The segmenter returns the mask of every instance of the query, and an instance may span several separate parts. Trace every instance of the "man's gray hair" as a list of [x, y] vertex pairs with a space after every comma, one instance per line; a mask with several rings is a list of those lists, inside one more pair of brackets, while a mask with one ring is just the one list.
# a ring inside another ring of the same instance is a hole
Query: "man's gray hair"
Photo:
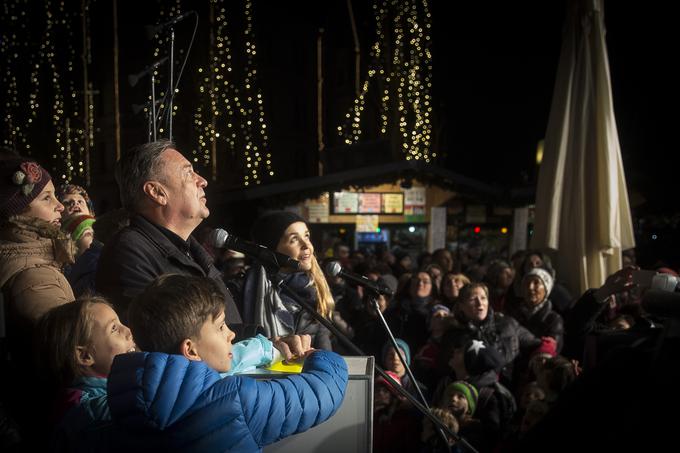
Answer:
[[158, 179], [162, 171], [163, 163], [159, 156], [168, 148], [175, 148], [174, 142], [167, 140], [159, 140], [134, 147], [123, 153], [115, 168], [115, 177], [119, 187], [121, 202], [123, 207], [129, 211], [134, 212], [140, 209], [141, 203], [145, 196], [143, 187], [146, 182], [154, 179]]

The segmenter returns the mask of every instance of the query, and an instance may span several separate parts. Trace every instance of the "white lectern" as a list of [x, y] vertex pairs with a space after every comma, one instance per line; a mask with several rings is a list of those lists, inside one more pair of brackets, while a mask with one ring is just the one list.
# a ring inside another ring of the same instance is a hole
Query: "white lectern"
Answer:
[[[372, 452], [373, 396], [373, 389], [374, 357], [367, 357], [343, 357], [348, 365], [349, 375], [348, 385], [344, 401], [335, 415], [325, 422], [303, 433], [288, 437], [264, 448], [264, 453], [306, 453], [317, 452], [322, 453]], [[286, 375], [282, 373], [251, 374], [255, 379], [273, 379]]]

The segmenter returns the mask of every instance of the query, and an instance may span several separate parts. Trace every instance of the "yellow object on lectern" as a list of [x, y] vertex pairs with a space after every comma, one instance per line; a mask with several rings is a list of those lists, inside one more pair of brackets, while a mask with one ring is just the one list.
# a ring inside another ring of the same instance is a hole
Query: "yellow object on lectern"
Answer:
[[278, 362], [271, 364], [267, 369], [272, 371], [290, 373], [300, 373], [303, 367], [302, 363], [285, 363], [282, 361], [278, 361]]

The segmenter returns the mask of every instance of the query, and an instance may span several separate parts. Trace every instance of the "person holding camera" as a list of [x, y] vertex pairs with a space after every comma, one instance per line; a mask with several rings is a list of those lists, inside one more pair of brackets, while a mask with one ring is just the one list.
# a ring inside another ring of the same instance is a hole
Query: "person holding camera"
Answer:
[[601, 361], [606, 351], [623, 343], [630, 344], [648, 335], [650, 329], [660, 330], [660, 321], [645, 311], [641, 303], [644, 295], [650, 289], [673, 291], [677, 283], [677, 278], [668, 273], [640, 269], [630, 265], [609, 276], [600, 288], [587, 290], [576, 302], [566, 323], [566, 338], [565, 355], [584, 361], [584, 368], [591, 368]]
[[[566, 343], [573, 358], [583, 357], [583, 370], [574, 383], [563, 391], [538, 429], [530, 430], [513, 451], [544, 451], [546, 443], [560, 437], [559, 451], [578, 451], [586, 448], [590, 451], [664, 451], [677, 442], [677, 419], [667, 414], [680, 405], [680, 392], [677, 387], [680, 375], [677, 359], [680, 353], [680, 295], [678, 291], [678, 278], [671, 274], [626, 267], [608, 277], [602, 287], [586, 291], [575, 305], [566, 325]], [[612, 314], [618, 314], [630, 306], [638, 307], [640, 315], [628, 330], [615, 330], [611, 324]], [[654, 390], [654, 395], [634, 390], [642, 387]], [[571, 427], [569, 436], [563, 436], [565, 426]], [[622, 294], [629, 298], [624, 304]]]

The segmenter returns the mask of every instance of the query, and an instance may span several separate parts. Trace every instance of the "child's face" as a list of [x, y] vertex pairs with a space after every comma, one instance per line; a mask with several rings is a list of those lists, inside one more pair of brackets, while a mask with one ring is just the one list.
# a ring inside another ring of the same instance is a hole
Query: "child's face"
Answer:
[[[385, 361], [384, 365], [386, 370], [391, 371], [395, 373], [401, 378], [406, 372], [405, 368], [400, 359], [396, 351], [393, 347], [389, 347], [385, 355]], [[405, 355], [402, 350], [402, 354], [405, 358]]]
[[38, 218], [44, 220], [53, 224], [53, 225], [60, 226], [60, 220], [65, 207], [55, 198], [55, 189], [52, 181], [49, 181], [38, 196], [29, 204], [27, 209], [21, 214], [26, 216]]
[[115, 356], [129, 352], [134, 352], [136, 347], [130, 329], [121, 323], [115, 311], [107, 305], [102, 303], [96, 303], [90, 309], [92, 317], [92, 345], [88, 348], [93, 361], [90, 366], [92, 371], [96, 374], [106, 376], [110, 373], [112, 363]]
[[459, 416], [468, 413], [468, 403], [466, 397], [461, 393], [457, 391], [453, 391], [450, 397], [449, 404], [449, 409], [455, 414]]
[[228, 327], [225, 322], [225, 314], [223, 310], [216, 318], [211, 318], [206, 321], [201, 328], [199, 335], [194, 344], [196, 352], [202, 361], [212, 368], [219, 372], [227, 372], [231, 367], [232, 357], [232, 341], [236, 335]]
[[65, 215], [66, 216], [85, 214], [89, 215], [91, 214], [85, 198], [81, 195], [77, 193], [71, 193], [65, 195], [61, 201], [65, 207], [66, 212]]
[[277, 251], [293, 258], [299, 261], [301, 270], [308, 271], [311, 269], [312, 265], [314, 250], [309, 231], [307, 225], [303, 222], [295, 222], [286, 229], [277, 246]]

